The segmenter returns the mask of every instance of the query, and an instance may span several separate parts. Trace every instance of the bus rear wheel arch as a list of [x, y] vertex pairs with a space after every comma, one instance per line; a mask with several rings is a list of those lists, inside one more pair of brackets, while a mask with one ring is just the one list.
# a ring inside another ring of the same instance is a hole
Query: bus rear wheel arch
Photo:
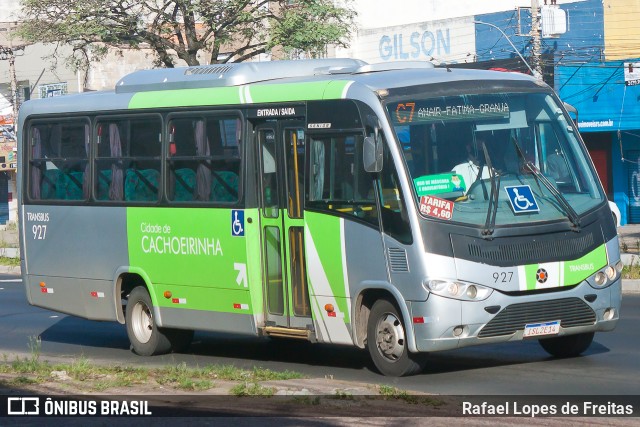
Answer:
[[137, 286], [131, 292], [128, 297], [126, 308], [126, 322], [127, 332], [131, 345], [131, 349], [137, 354], [143, 356], [148, 356], [164, 354], [171, 352], [180, 352], [186, 350], [190, 344], [192, 340], [194, 332], [190, 330], [184, 330], [168, 328], [160, 328], [156, 323], [154, 318], [152, 301], [148, 291], [145, 286]]
[[411, 353], [408, 348], [406, 336], [406, 328], [400, 311], [394, 303], [387, 299], [379, 299], [372, 305], [367, 324], [367, 348], [374, 364], [381, 373], [388, 376], [404, 376], [416, 374], [422, 371], [426, 364], [426, 354]]

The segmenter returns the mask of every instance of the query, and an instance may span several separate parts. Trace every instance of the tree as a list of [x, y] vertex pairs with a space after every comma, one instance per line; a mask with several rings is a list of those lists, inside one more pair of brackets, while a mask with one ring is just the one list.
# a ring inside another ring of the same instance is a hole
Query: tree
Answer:
[[101, 60], [111, 47], [119, 50], [148, 48], [155, 54], [155, 66], [174, 67], [178, 57], [191, 66], [209, 63], [241, 62], [281, 46], [286, 53], [304, 52], [307, 56], [316, 57], [322, 55], [328, 44], [346, 47], [346, 41], [354, 26], [355, 13], [346, 2], [344, 6], [336, 5], [333, 0], [191, 0], [164, 1], [160, 0], [22, 0], [22, 23], [18, 32], [23, 39], [30, 42], [54, 43], [58, 46], [71, 46], [73, 53], [66, 59], [76, 68], [86, 68], [91, 60]]

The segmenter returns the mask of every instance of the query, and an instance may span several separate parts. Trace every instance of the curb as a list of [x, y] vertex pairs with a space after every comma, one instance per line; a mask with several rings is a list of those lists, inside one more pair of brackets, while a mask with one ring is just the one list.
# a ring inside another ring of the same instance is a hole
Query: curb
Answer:
[[640, 293], [640, 280], [638, 279], [624, 279], [622, 283], [622, 289], [623, 293]]
[[5, 274], [19, 276], [21, 275], [21, 267], [19, 266], [14, 266], [0, 265], [0, 274]]
[[20, 256], [20, 252], [19, 248], [13, 248], [9, 247], [7, 248], [0, 248], [0, 256], [8, 258], [19, 258]]

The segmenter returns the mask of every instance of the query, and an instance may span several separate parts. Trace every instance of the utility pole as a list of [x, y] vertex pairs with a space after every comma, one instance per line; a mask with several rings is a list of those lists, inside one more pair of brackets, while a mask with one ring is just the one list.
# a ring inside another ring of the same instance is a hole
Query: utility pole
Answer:
[[12, 104], [14, 124], [17, 122], [19, 107], [18, 83], [15, 66], [16, 52], [24, 49], [24, 46], [14, 47], [12, 39], [12, 25], [9, 23], [5, 29], [7, 32], [7, 46], [0, 45], [0, 60], [9, 60], [9, 74], [11, 90], [11, 96], [10, 101]]
[[18, 96], [17, 79], [15, 67], [15, 55], [13, 49], [12, 43], [10, 40], [9, 45], [9, 69], [11, 84], [11, 92], [13, 111], [13, 122], [16, 129], [17, 127], [18, 113], [19, 109], [18, 102]]
[[540, 25], [539, 4], [538, 0], [531, 0], [531, 30], [530, 35], [532, 39], [532, 58], [531, 60], [533, 69], [536, 72], [540, 79], [543, 79], [542, 68], [540, 53], [541, 46], [540, 33]]

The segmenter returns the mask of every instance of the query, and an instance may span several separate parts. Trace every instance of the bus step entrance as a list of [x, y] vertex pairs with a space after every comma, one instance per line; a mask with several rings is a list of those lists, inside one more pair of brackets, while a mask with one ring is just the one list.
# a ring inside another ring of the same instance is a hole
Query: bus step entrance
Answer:
[[267, 326], [262, 329], [263, 335], [274, 337], [289, 338], [301, 339], [310, 341], [314, 341], [315, 338], [311, 330], [305, 329], [297, 329], [281, 327], [273, 326]]

